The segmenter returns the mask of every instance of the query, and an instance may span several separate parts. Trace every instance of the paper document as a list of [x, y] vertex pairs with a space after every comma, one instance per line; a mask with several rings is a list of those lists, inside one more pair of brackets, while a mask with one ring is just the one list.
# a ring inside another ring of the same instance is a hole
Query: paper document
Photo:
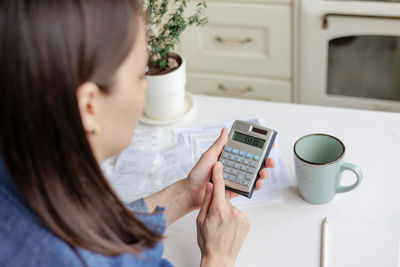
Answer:
[[273, 181], [268, 178], [267, 180], [263, 181], [263, 185], [261, 189], [254, 192], [251, 199], [249, 199], [245, 197], [240, 195], [237, 197], [231, 200], [231, 203], [236, 206], [254, 204], [261, 203], [278, 202], [282, 200], [281, 188], [280, 187], [279, 181], [275, 184], [270, 182]]
[[163, 188], [164, 188], [178, 181], [187, 177], [187, 173], [179, 163], [171, 163], [163, 157], [159, 157], [160, 161], [158, 162], [159, 166], [155, 169], [153, 177], [158, 177], [154, 179], [156, 179], [160, 181], [162, 189]]
[[[268, 178], [264, 180], [262, 189], [254, 193], [251, 199], [241, 196], [238, 197], [232, 200], [232, 204], [239, 205], [272, 202], [280, 201], [282, 199], [281, 192], [281, 188], [288, 187], [293, 185], [290, 175], [279, 153], [279, 148], [278, 139], [276, 139], [275, 146], [271, 151], [269, 156], [275, 160], [275, 167], [267, 170], [270, 172]], [[222, 128], [227, 128], [228, 132], [232, 126], [234, 121], [228, 121], [212, 125], [208, 125], [201, 127], [183, 128], [174, 130], [175, 142], [190, 145], [193, 160], [197, 161], [206, 150], [212, 145], [219, 135]], [[255, 117], [250, 118], [244, 118], [240, 120], [248, 121], [260, 124], [264, 124], [261, 118]]]
[[[133, 136], [130, 146], [124, 150], [118, 155], [104, 161], [101, 165], [103, 172], [116, 192], [122, 200], [128, 202], [160, 190], [177, 181], [186, 178], [190, 171], [201, 156], [215, 141], [218, 137], [222, 128], [230, 129], [234, 120], [215, 124], [189, 128], [182, 128], [173, 130], [174, 145], [162, 151], [158, 151], [159, 129], [158, 127], [139, 125]], [[263, 181], [263, 188], [254, 193], [251, 199], [240, 196], [231, 201], [236, 205], [239, 205], [280, 201], [282, 199], [281, 192], [282, 187], [292, 186], [293, 184], [288, 171], [279, 154], [279, 147], [277, 140], [276, 145], [271, 151], [270, 155], [276, 162], [275, 168], [269, 169], [269, 177]], [[241, 119], [261, 124], [263, 124], [262, 118], [254, 117]]]
[[[183, 144], [178, 144], [161, 151], [161, 155], [165, 161], [165, 164], [176, 164], [180, 166], [180, 167], [185, 173], [187, 175], [193, 167], [195, 162], [193, 159], [191, 150], [190, 146]], [[164, 166], [160, 166], [161, 168]]]
[[105, 160], [101, 165], [101, 169], [115, 191], [123, 201], [128, 202], [161, 190], [162, 188], [161, 182], [152, 176], [153, 167], [159, 153], [157, 150], [158, 139], [159, 135], [159, 129], [155, 127], [142, 126], [137, 128], [134, 134], [129, 147], [124, 150], [118, 155]]
[[136, 149], [144, 151], [152, 151], [157, 152], [157, 147], [159, 138], [160, 130], [158, 127], [147, 126], [145, 125], [141, 125], [136, 128], [136, 129], [131, 141], [131, 145], [130, 146], [135, 148]]

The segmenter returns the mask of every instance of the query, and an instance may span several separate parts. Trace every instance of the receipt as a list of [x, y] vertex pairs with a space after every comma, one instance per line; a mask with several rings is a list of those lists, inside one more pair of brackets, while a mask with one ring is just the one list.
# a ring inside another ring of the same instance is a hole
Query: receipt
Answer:
[[[241, 196], [239, 196], [232, 200], [232, 203], [236, 205], [245, 205], [257, 203], [282, 201], [281, 188], [292, 186], [293, 183], [288, 170], [279, 153], [279, 148], [278, 141], [276, 141], [275, 146], [271, 151], [269, 156], [275, 160], [275, 167], [268, 170], [269, 174], [268, 178], [262, 181], [263, 185], [262, 189], [254, 193], [251, 199]], [[193, 159], [195, 163], [201, 156], [214, 142], [218, 137], [223, 127], [230, 129], [234, 121], [229, 121], [212, 125], [208, 125], [201, 127], [197, 127], [176, 129], [173, 131], [175, 136], [175, 142], [190, 145]], [[262, 119], [255, 117], [241, 119], [243, 120], [252, 122], [262, 124]]]
[[[186, 178], [195, 164], [200, 158], [203, 153], [213, 144], [218, 137], [222, 128], [230, 129], [234, 121], [228, 121], [219, 123], [197, 127], [173, 129], [175, 143], [173, 146], [161, 151], [158, 150], [158, 144], [160, 129], [156, 127], [140, 125], [136, 130], [132, 138], [130, 146], [123, 151], [118, 155], [108, 159], [101, 164], [103, 172], [113, 188], [122, 200], [128, 202], [140, 197], [144, 197], [152, 193], [160, 190], [179, 180]], [[275, 146], [271, 151], [270, 157], [274, 158], [276, 164], [275, 168], [269, 169], [269, 175], [267, 179], [263, 180], [263, 186], [261, 190], [257, 190], [250, 199], [240, 196], [231, 201], [236, 205], [242, 205], [256, 203], [280, 201], [282, 199], [281, 192], [281, 188], [294, 185], [288, 171], [280, 156], [278, 141]], [[255, 117], [241, 119], [257, 123], [262, 124], [262, 119]]]

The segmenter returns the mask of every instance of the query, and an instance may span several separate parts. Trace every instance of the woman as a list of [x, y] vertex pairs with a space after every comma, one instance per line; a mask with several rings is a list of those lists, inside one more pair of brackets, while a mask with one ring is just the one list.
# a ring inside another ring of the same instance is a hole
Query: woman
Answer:
[[[198, 242], [202, 256], [200, 264], [204, 266], [232, 266], [249, 229], [249, 223], [243, 214], [230, 204], [229, 199], [235, 195], [225, 191], [221, 164], [216, 162], [227, 140], [227, 130], [223, 129], [219, 138], [202, 157], [186, 178], [153, 195], [126, 205], [121, 202], [105, 179], [99, 167], [100, 162], [127, 147], [143, 110], [147, 85], [144, 73], [148, 58], [143, 23], [138, 2], [130, 0], [8, 0], [0, 2], [0, 96], [0, 122], [1, 128], [0, 151], [0, 262], [6, 266], [171, 266], [168, 261], [161, 258], [162, 246], [160, 242], [167, 223], [171, 223], [193, 210], [201, 207], [197, 220]], [[265, 167], [260, 173], [262, 178], [268, 177]], [[268, 159], [266, 167], [273, 167], [273, 161]], [[214, 185], [208, 182], [212, 174]]]

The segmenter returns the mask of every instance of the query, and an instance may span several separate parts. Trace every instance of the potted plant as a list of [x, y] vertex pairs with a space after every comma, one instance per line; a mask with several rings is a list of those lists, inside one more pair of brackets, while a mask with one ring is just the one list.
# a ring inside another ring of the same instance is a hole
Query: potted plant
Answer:
[[148, 70], [146, 75], [149, 85], [147, 92], [147, 102], [145, 108], [145, 116], [155, 120], [167, 120], [178, 116], [182, 114], [184, 108], [186, 77], [186, 65], [184, 57], [173, 50], [179, 42], [180, 35], [189, 25], [203, 25], [208, 21], [204, 16], [204, 10], [207, 6], [205, 0], [201, 0], [196, 4], [196, 8], [191, 15], [184, 14], [187, 4], [187, 0], [143, 0], [149, 56]]

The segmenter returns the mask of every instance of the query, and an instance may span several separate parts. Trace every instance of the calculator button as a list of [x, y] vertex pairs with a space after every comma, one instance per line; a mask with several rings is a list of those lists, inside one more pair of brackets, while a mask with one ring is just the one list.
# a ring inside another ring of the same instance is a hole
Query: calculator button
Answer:
[[226, 159], [221, 158], [220, 161], [223, 165], [226, 165], [227, 161]]
[[239, 150], [237, 149], [232, 149], [232, 153], [234, 154], [238, 154], [239, 152]]
[[228, 152], [231, 152], [232, 150], [232, 148], [227, 146], [227, 148], [226, 146], [224, 150]]
[[250, 164], [250, 160], [247, 159], [243, 159], [243, 164], [248, 165]]
[[239, 169], [240, 169], [241, 164], [237, 163], [234, 163], [234, 168]]
[[245, 174], [241, 172], [239, 172], [237, 176], [237, 178], [244, 179], [244, 176]]
[[224, 173], [223, 172], [223, 177], [224, 179], [228, 179], [229, 175], [230, 174]]
[[227, 161], [227, 166], [232, 167], [233, 167], [233, 162], [231, 161]]
[[253, 156], [254, 155], [250, 153], [246, 153], [246, 157], [248, 158], [252, 158]]
[[238, 174], [238, 170], [234, 169], [233, 170], [232, 168], [230, 173], [234, 175], [237, 175]]
[[240, 183], [241, 184], [243, 180], [243, 178], [238, 176], [235, 181], [236, 183]]
[[230, 173], [231, 169], [230, 167], [224, 167], [223, 170], [224, 172], [229, 173]]
[[249, 174], [245, 174], [244, 177], [246, 180], [251, 180], [252, 178], [253, 177]]
[[242, 183], [244, 186], [249, 186], [250, 185], [250, 181], [246, 180], [243, 180]]
[[222, 151], [222, 157], [225, 158], [229, 158], [229, 156], [230, 154], [224, 151], [223, 153]]
[[255, 168], [249, 167], [248, 166], [247, 172], [251, 173], [252, 175], [255, 171]]
[[236, 156], [233, 154], [229, 154], [229, 159], [231, 160], [235, 160]]
[[235, 161], [239, 163], [242, 163], [243, 162], [243, 158], [239, 156], [236, 156], [236, 157]]
[[250, 165], [250, 166], [255, 168], [257, 165], [257, 161], [251, 161], [249, 165]]
[[261, 158], [259, 156], [255, 155], [254, 154], [253, 158], [256, 162], [257, 161]]
[[244, 171], [248, 171], [247, 170], [248, 167], [245, 165], [241, 165], [240, 170]]
[[228, 181], [229, 180], [233, 182], [236, 180], [236, 176], [232, 175], [229, 175]]
[[241, 156], [245, 156], [246, 154], [247, 153], [243, 151], [239, 151], [239, 155]]

